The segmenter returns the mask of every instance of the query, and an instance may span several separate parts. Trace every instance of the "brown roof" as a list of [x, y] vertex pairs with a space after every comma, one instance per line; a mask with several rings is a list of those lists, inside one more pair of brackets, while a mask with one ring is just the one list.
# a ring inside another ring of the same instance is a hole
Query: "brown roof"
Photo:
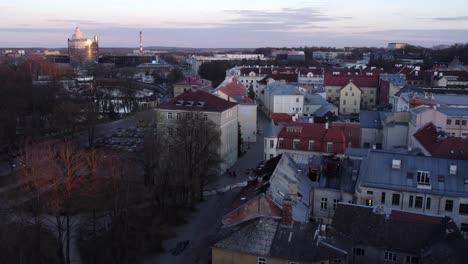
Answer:
[[456, 137], [452, 137], [448, 135], [445, 131], [439, 130], [437, 128], [434, 124], [430, 123], [425, 126], [417, 131], [414, 136], [418, 141], [432, 156], [437, 157], [468, 160], [468, 139], [464, 139]]
[[336, 86], [343, 87], [347, 85], [351, 80], [358, 88], [367, 87], [373, 87], [377, 88], [379, 85], [379, 74], [372, 73], [372, 75], [360, 74], [348, 74], [346, 73], [334, 74], [331, 72], [326, 72], [324, 78], [324, 86]]
[[[233, 107], [237, 105], [237, 103], [230, 102], [208, 93], [203, 91], [191, 89], [163, 104], [158, 108], [162, 109], [175, 110], [198, 111], [222, 112]], [[189, 101], [193, 101], [193, 105], [190, 105]]]

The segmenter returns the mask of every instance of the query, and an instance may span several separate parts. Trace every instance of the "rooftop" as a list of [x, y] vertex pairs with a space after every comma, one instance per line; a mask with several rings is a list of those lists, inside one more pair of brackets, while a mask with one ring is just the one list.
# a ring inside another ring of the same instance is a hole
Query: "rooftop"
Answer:
[[191, 89], [187, 91], [167, 102], [160, 105], [159, 109], [172, 110], [201, 111], [214, 112], [222, 112], [234, 107], [239, 104], [224, 100], [218, 97], [203, 91]]
[[444, 131], [440, 130], [433, 123], [428, 123], [414, 134], [415, 139], [434, 157], [440, 157], [454, 159], [461, 159], [468, 160], [468, 139], [464, 139], [456, 137], [452, 137]]
[[[359, 181], [361, 185], [375, 188], [394, 189], [401, 191], [407, 191], [440, 195], [468, 197], [468, 178], [465, 178], [463, 172], [468, 171], [468, 160], [451, 159], [422, 156], [409, 154], [395, 153], [385, 151], [371, 150], [365, 160], [364, 158], [360, 168], [359, 177]], [[426, 173], [430, 176], [429, 183], [419, 184], [417, 180], [418, 171]]]

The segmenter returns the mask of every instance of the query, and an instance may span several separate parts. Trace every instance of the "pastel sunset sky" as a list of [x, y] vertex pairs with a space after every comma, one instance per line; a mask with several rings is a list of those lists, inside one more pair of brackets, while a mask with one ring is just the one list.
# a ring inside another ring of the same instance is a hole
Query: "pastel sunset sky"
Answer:
[[66, 47], [68, 39], [78, 24], [85, 36], [99, 35], [101, 47], [137, 47], [139, 30], [144, 32], [144, 46], [163, 46], [221, 48], [233, 47], [250, 48], [269, 46], [277, 47], [320, 46], [386, 46], [388, 42], [405, 42], [417, 45], [430, 46], [441, 44], [463, 43], [468, 42], [468, 0], [456, 0], [437, 1], [429, 0], [395, 0], [391, 1], [379, 0], [317, 0], [313, 1], [295, 0], [238, 0], [234, 1], [212, 0], [172, 0], [168, 1], [148, 0], [81, 0], [77, 1], [61, 0], [0, 0], [0, 47]]

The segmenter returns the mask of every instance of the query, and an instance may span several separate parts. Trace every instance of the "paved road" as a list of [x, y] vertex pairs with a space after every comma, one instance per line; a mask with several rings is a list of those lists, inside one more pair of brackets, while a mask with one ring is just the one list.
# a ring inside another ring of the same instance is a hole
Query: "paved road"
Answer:
[[[199, 204], [196, 212], [191, 215], [186, 224], [179, 226], [176, 230], [176, 238], [164, 242], [163, 246], [166, 252], [158, 256], [150, 257], [144, 263], [155, 263], [162, 264], [169, 263], [173, 264], [192, 263], [211, 263], [211, 246], [217, 233], [221, 227], [221, 217], [228, 212], [229, 208], [240, 189], [238, 188], [224, 193], [206, 197], [206, 200]], [[241, 157], [232, 168], [237, 172], [237, 178], [224, 174], [220, 176], [212, 188], [229, 185], [247, 179], [247, 175], [244, 173], [246, 169], [255, 168], [259, 162], [263, 160], [263, 134], [257, 135], [257, 142], [251, 145], [246, 154]], [[258, 128], [265, 130], [270, 121], [262, 112], [258, 111]], [[189, 241], [188, 247], [177, 256], [172, 255], [170, 251], [176, 247], [181, 241]]]

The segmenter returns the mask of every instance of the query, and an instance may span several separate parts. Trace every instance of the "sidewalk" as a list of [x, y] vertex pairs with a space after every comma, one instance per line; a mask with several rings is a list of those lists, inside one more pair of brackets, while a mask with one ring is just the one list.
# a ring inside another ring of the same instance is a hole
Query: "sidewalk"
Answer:
[[[216, 182], [206, 187], [207, 190], [211, 190], [244, 181], [248, 178], [247, 170], [256, 168], [259, 163], [263, 160], [264, 142], [264, 138], [263, 134], [257, 134], [257, 138], [255, 143], [244, 143], [244, 148], [245, 152], [229, 170], [237, 172], [235, 178], [229, 174], [225, 173], [219, 176]], [[269, 122], [268, 118], [259, 110], [257, 110], [258, 129], [262, 129], [265, 131]]]

